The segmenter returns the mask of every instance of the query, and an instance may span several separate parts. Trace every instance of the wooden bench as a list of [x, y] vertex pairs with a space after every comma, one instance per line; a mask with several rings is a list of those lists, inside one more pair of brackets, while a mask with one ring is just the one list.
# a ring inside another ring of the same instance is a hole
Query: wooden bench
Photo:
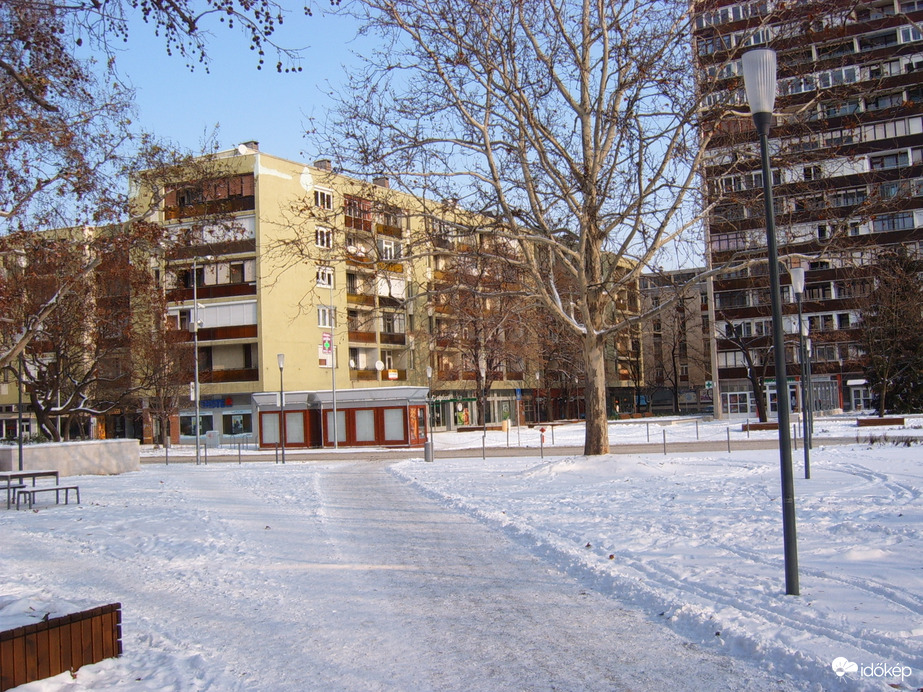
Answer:
[[69, 504], [69, 494], [71, 490], [75, 491], [77, 504], [80, 504], [80, 498], [79, 487], [75, 485], [67, 486], [57, 485], [53, 486], [26, 487], [18, 490], [16, 497], [16, 505], [17, 511], [20, 507], [20, 501], [26, 495], [28, 499], [28, 507], [31, 509], [35, 501], [35, 497], [38, 493], [54, 491], [56, 496], [56, 504], [60, 504], [60, 492], [65, 491], [65, 504]]

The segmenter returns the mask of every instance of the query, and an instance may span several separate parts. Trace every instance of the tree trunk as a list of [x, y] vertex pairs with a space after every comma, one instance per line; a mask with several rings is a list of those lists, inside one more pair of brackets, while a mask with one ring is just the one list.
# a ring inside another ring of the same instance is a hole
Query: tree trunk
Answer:
[[588, 456], [609, 454], [608, 424], [606, 408], [605, 351], [603, 338], [588, 333], [584, 340], [584, 350], [586, 381], [585, 393], [586, 407], [586, 426], [584, 454]]

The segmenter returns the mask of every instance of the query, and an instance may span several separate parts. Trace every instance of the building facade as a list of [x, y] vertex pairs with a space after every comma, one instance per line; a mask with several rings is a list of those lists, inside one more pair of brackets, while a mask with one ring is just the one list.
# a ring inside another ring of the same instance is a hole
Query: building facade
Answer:
[[707, 281], [697, 278], [704, 273], [703, 267], [646, 274], [642, 276], [640, 282], [643, 312], [647, 313], [666, 305], [655, 317], [644, 322], [641, 333], [644, 365], [642, 385], [638, 395], [644, 399], [641, 403], [653, 412], [664, 413], [712, 412], [713, 408], [711, 366], [710, 326], [707, 295]]
[[[923, 5], [915, 0], [832, 1], [788, 3], [760, 0], [752, 2], [697, 2], [693, 44], [707, 106], [703, 121], [708, 160], [706, 175], [707, 197], [713, 208], [708, 225], [708, 258], [711, 266], [730, 269], [713, 282], [713, 359], [724, 414], [753, 417], [758, 387], [773, 411], [776, 392], [772, 363], [768, 276], [759, 149], [743, 91], [739, 56], [750, 47], [773, 47], [778, 55], [778, 93], [770, 138], [771, 159], [779, 254], [783, 266], [806, 268], [803, 308], [809, 331], [814, 408], [860, 410], [871, 407], [857, 328], [861, 300], [874, 286], [876, 256], [883, 250], [901, 245], [918, 254], [923, 234]], [[789, 396], [799, 409], [804, 372], [793, 334], [787, 350]], [[796, 312], [789, 275], [782, 271], [784, 311], [793, 317]]]

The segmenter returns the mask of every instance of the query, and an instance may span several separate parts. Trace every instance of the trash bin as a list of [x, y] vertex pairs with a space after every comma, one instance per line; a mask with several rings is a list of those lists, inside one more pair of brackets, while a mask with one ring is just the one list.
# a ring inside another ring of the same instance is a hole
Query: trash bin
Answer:
[[205, 443], [208, 448], [218, 448], [220, 444], [220, 433], [216, 430], [210, 430], [205, 433]]

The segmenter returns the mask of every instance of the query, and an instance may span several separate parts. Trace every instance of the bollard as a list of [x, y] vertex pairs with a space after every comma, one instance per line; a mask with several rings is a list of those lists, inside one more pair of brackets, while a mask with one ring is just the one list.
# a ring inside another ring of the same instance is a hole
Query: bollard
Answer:
[[424, 444], [424, 462], [434, 462], [434, 454], [433, 441], [428, 438]]
[[667, 453], [666, 432], [665, 428], [662, 432], [663, 434], [663, 445], [664, 455], [668, 454]]
[[699, 422], [697, 418], [695, 422], [696, 432], [696, 436], [697, 442], [700, 438], [699, 437]]
[[647, 439], [648, 444], [650, 441], [650, 424], [648, 423], [646, 423]]
[[728, 427], [727, 430], [727, 443], [728, 453], [731, 453], [731, 444], [730, 431], [730, 427]]
[[238, 440], [238, 460], [239, 466], [241, 463], [241, 443], [239, 439]]
[[541, 457], [543, 460], [544, 456], [544, 442], [545, 438], [544, 434], [545, 432], [545, 428], [543, 427], [541, 428], [540, 429], [540, 441]]

